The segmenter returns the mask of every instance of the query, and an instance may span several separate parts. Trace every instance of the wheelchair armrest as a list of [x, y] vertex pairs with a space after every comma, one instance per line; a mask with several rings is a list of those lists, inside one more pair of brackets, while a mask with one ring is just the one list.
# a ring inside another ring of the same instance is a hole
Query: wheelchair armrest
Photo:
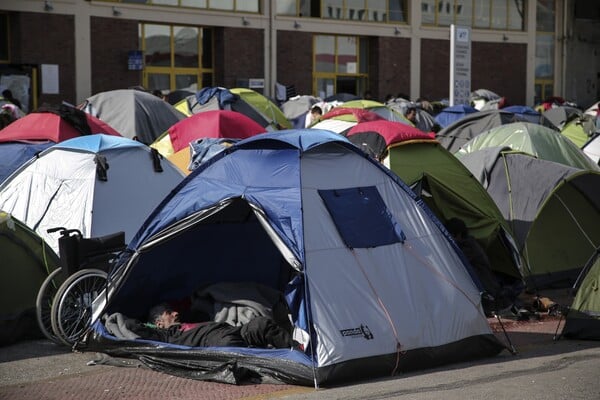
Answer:
[[86, 238], [81, 239], [80, 246], [80, 257], [85, 258], [86, 256], [123, 250], [126, 246], [125, 239], [125, 233], [122, 231], [98, 237]]

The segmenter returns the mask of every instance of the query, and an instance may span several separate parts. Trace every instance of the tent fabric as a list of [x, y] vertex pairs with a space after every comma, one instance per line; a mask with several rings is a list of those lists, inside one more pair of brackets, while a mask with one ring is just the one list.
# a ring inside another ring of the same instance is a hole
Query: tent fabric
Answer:
[[453, 123], [470, 114], [479, 112], [478, 110], [470, 106], [465, 105], [458, 105], [450, 106], [445, 108], [439, 113], [434, 117], [435, 121], [443, 128], [445, 128]]
[[469, 114], [459, 120], [439, 131], [436, 135], [436, 139], [448, 150], [452, 153], [456, 153], [467, 142], [480, 134], [498, 126], [520, 121], [520, 119], [513, 113], [502, 110], [486, 110]]
[[40, 142], [8, 142], [0, 143], [0, 183], [1, 183], [23, 164], [30, 159], [34, 157], [42, 151], [54, 144], [52, 141], [42, 141]]
[[589, 264], [582, 272], [581, 281], [578, 286], [575, 297], [565, 317], [565, 324], [562, 331], [562, 335], [567, 338], [574, 339], [600, 340], [600, 291], [598, 290], [600, 283], [600, 253], [598, 249], [596, 253], [590, 260]]
[[582, 116], [583, 112], [575, 107], [563, 105], [564, 106], [559, 106], [550, 108], [542, 112], [542, 124], [546, 126], [560, 130], [570, 121], [575, 118]]
[[541, 113], [537, 111], [531, 107], [518, 105], [514, 105], [512, 106], [508, 106], [501, 109], [506, 112], [510, 112], [514, 114], [523, 120], [528, 122], [535, 123], [540, 123]]
[[291, 97], [281, 105], [282, 112], [292, 125], [292, 128], [301, 129], [305, 127], [306, 121], [306, 116], [310, 111], [311, 107], [321, 101], [318, 97], [307, 95], [301, 95], [299, 96]]
[[387, 152], [388, 147], [396, 143], [408, 141], [430, 141], [434, 140], [434, 133], [426, 134], [419, 129], [405, 124], [386, 120], [378, 120], [359, 123], [346, 132], [346, 136], [349, 140], [369, 154], [373, 155], [376, 159], [381, 160]]
[[585, 154], [597, 164], [600, 165], [600, 134], [596, 134], [596, 135], [583, 145], [582, 149]]
[[366, 100], [362, 99], [360, 100], [354, 100], [343, 103], [338, 107], [345, 108], [361, 108], [377, 114], [386, 120], [406, 124], [404, 125], [414, 126], [412, 122], [405, 118], [403, 114], [384, 104], [373, 100]]
[[[228, 361], [262, 375], [282, 381], [309, 385], [386, 375], [407, 370], [497, 354], [503, 347], [492, 333], [481, 308], [480, 292], [456, 246], [440, 223], [406, 185], [382, 165], [367, 157], [345, 138], [326, 130], [302, 129], [269, 133], [245, 139], [215, 156], [195, 170], [156, 208], [130, 243], [110, 280], [116, 284], [94, 304], [95, 329], [81, 349], [140, 357], [144, 347], [164, 372], [199, 378], [199, 369], [210, 366], [211, 360]], [[136, 318], [142, 317], [153, 303], [184, 297], [206, 282], [257, 282], [285, 293], [295, 327], [311, 333], [306, 352], [291, 349], [183, 348], [181, 353], [165, 344], [120, 342], [102, 332], [101, 315], [117, 312]], [[386, 219], [397, 224], [392, 230], [399, 240], [372, 241], [362, 237], [354, 248], [347, 247], [319, 192], [335, 196], [336, 190], [355, 194], [344, 198], [342, 210], [359, 212], [387, 208]], [[169, 262], [176, 253], [177, 263]]]
[[228, 89], [221, 87], [205, 87], [192, 96], [189, 96], [175, 105], [176, 109], [188, 116], [199, 113], [211, 110], [229, 110], [241, 113], [252, 119], [268, 131], [291, 128], [291, 124], [279, 107], [263, 95], [251, 89], [239, 88]]
[[[385, 103], [387, 107], [398, 112], [403, 116], [406, 114], [406, 110], [410, 107], [414, 107], [416, 111], [415, 121], [414, 125], [419, 129], [425, 132], [431, 132], [437, 124], [433, 116], [429, 112], [424, 109], [427, 106], [422, 103], [423, 102], [415, 103], [402, 99], [398, 98], [389, 101]], [[427, 103], [427, 105], [431, 105]]]
[[[126, 241], [131, 239], [143, 221], [164, 196], [182, 180], [184, 175], [168, 161], [163, 160], [158, 171], [150, 148], [142, 143], [126, 138], [99, 134], [75, 138], [56, 144], [22, 166], [0, 186], [0, 208], [12, 214], [43, 238], [54, 251], [58, 253], [58, 235], [48, 234], [47, 229], [58, 227], [80, 230], [85, 237], [101, 236], [121, 231], [125, 231]], [[105, 169], [101, 169], [103, 161]]]
[[566, 123], [561, 130], [561, 134], [562, 134], [573, 142], [577, 147], [582, 148], [595, 134], [596, 129], [595, 122], [595, 118], [589, 116], [584, 114], [580, 117], [575, 118]]
[[4, 211], [0, 211], [0, 250], [2, 254], [2, 260], [0, 264], [3, 276], [0, 286], [0, 346], [9, 344], [27, 337], [34, 337], [36, 333], [41, 336], [35, 317], [36, 300], [39, 288], [50, 272], [59, 267], [59, 260], [56, 254], [39, 236], [20, 221]]
[[488, 148], [462, 156], [461, 161], [485, 187], [510, 225], [519, 249], [525, 260], [525, 275], [529, 286], [534, 288], [567, 287], [573, 284], [575, 278], [600, 242], [600, 172], [574, 168], [557, 163], [536, 158], [530, 155], [501, 148]]
[[111, 125], [125, 137], [138, 140], [143, 143], [149, 145], [171, 126], [186, 117], [167, 102], [152, 94], [144, 91], [132, 89], [118, 89], [97, 93], [86, 99], [81, 108], [86, 112]]
[[345, 135], [350, 128], [361, 122], [381, 120], [385, 120], [383, 117], [371, 111], [362, 108], [336, 107], [323, 115], [314, 123], [310, 127], [311, 129], [322, 130], [329, 130], [340, 134]]
[[206, 138], [222, 138], [243, 139], [257, 134], [266, 132], [266, 129], [250, 118], [238, 112], [226, 110], [212, 110], [201, 113], [195, 114], [173, 125], [160, 137], [150, 146], [156, 148], [162, 155], [166, 157], [184, 148], [188, 147], [191, 142], [197, 139]]
[[513, 280], [521, 280], [523, 276], [523, 261], [516, 244], [512, 229], [492, 197], [466, 167], [440, 144], [433, 141], [409, 141], [396, 143], [389, 148], [387, 157], [382, 161], [418, 194], [442, 222], [455, 218], [459, 218], [464, 221], [470, 234], [475, 238], [486, 252], [493, 271]]
[[496, 127], [482, 133], [462, 146], [456, 155], [460, 160], [465, 154], [486, 148], [508, 146], [513, 150], [528, 153], [541, 159], [559, 163], [576, 168], [596, 170], [600, 171], [599, 167], [592, 162], [575, 144], [559, 132], [541, 125], [524, 122], [516, 122]]
[[[49, 112], [33, 112], [15, 121], [0, 131], [0, 142], [31, 141], [50, 141], [56, 143], [69, 139], [81, 136], [83, 134], [78, 130], [66, 119], [55, 113]], [[92, 134], [101, 133], [109, 135], [121, 136], [121, 134], [107, 123], [93, 116], [84, 114], [88, 128]]]

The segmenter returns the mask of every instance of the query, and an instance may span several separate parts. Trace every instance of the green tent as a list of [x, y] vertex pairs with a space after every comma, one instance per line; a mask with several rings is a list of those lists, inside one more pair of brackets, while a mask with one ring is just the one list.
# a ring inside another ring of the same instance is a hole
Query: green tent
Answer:
[[383, 118], [389, 121], [393, 121], [402, 123], [407, 125], [414, 126], [409, 120], [405, 118], [403, 114], [393, 109], [382, 103], [376, 101], [370, 100], [358, 99], [360, 100], [353, 100], [343, 103], [338, 107], [353, 108], [358, 108], [367, 110], [375, 113], [379, 115]]
[[0, 211], [0, 251], [2, 255], [1, 265], [3, 277], [0, 287], [0, 345], [12, 343], [24, 334], [32, 334], [31, 328], [39, 332], [35, 316], [36, 300], [39, 288], [49, 273], [59, 266], [59, 259], [52, 249], [34, 232], [25, 225], [6, 212]]
[[526, 280], [531, 288], [563, 288], [571, 286], [589, 258], [600, 245], [600, 172], [569, 167], [559, 163], [539, 159], [527, 154], [499, 148], [484, 149], [464, 155], [460, 160], [485, 187], [510, 225], [519, 249], [525, 260], [526, 270]]
[[229, 89], [218, 87], [205, 87], [195, 94], [188, 96], [174, 105], [175, 109], [188, 116], [204, 111], [221, 109], [239, 112], [249, 117], [265, 128], [269, 131], [292, 128], [292, 124], [286, 117], [282, 110], [274, 103], [269, 99], [261, 94], [251, 89], [241, 88], [235, 88]]
[[521, 260], [509, 225], [493, 200], [481, 184], [460, 161], [444, 148], [438, 141], [408, 141], [392, 144], [388, 149], [388, 157], [382, 161], [422, 198], [442, 222], [454, 217], [462, 219], [471, 233], [481, 244], [490, 258], [493, 270], [514, 278], [522, 279]]
[[577, 146], [581, 148], [592, 138], [595, 132], [595, 118], [585, 114], [580, 117], [578, 117], [566, 123], [560, 132]]
[[562, 335], [568, 338], [579, 339], [587, 339], [600, 340], [600, 254], [598, 249], [594, 257], [590, 261], [588, 267], [582, 273], [582, 282], [578, 285], [575, 298], [566, 316], [566, 322], [562, 332]]
[[490, 129], [475, 137], [461, 147], [455, 154], [460, 159], [463, 155], [487, 148], [500, 147], [508, 147], [515, 151], [523, 152], [534, 156], [540, 159], [554, 162], [581, 169], [596, 170], [600, 169], [581, 149], [565, 136], [559, 132], [541, 125], [527, 122], [515, 122]]

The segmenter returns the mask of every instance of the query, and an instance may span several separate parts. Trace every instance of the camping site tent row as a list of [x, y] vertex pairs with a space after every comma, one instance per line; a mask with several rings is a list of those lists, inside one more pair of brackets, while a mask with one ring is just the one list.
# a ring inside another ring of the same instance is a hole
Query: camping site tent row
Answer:
[[[110, 280], [108, 292], [95, 300], [93, 329], [78, 349], [137, 357], [152, 368], [197, 379], [227, 379], [246, 371], [256, 378], [273, 378], [289, 383], [309, 385], [372, 377], [497, 354], [505, 347], [494, 337], [481, 306], [480, 290], [456, 246], [438, 220], [397, 177], [338, 134], [324, 130], [304, 129], [261, 134], [237, 143], [198, 167], [155, 209], [128, 246]], [[144, 321], [149, 308], [156, 303], [186, 298], [200, 286], [222, 282], [257, 283], [284, 293], [293, 323], [310, 337], [305, 352], [294, 349], [185, 347], [144, 340], [126, 340], [106, 331], [105, 317], [118, 313]]]

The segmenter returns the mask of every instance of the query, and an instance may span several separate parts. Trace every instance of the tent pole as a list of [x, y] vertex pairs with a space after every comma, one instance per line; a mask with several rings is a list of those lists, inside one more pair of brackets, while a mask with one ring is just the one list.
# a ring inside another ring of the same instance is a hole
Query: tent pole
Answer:
[[509, 348], [510, 353], [516, 356], [517, 352], [505, 328], [503, 323], [502, 323], [500, 315], [497, 313], [495, 313], [495, 315], [500, 325], [503, 332], [510, 347]]

